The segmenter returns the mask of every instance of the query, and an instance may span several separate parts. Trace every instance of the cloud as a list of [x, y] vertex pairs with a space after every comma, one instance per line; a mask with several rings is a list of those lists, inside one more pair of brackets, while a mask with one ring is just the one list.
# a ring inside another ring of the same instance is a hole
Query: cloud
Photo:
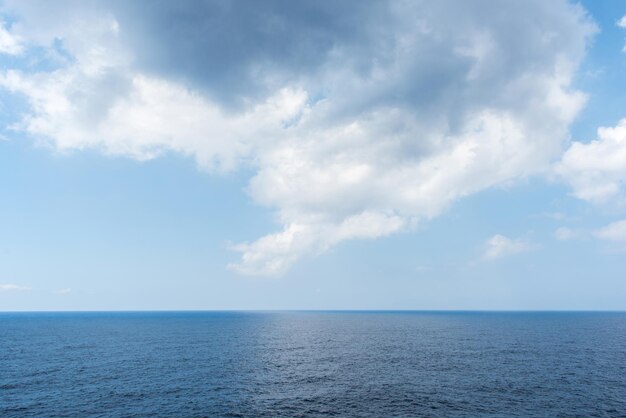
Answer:
[[613, 241], [626, 241], [626, 220], [622, 220], [610, 224], [602, 228], [595, 231], [594, 234], [597, 237], [601, 239]]
[[15, 284], [0, 284], [0, 292], [9, 291], [25, 291], [32, 290], [32, 288], [30, 287], [17, 285]]
[[231, 264], [230, 268], [242, 274], [257, 274], [261, 272], [268, 275], [279, 274], [285, 271], [298, 259], [307, 255], [315, 255], [323, 252], [335, 244], [348, 239], [358, 239], [376, 238], [394, 233], [402, 229], [405, 221], [402, 217], [371, 212], [365, 212], [350, 217], [337, 224], [302, 224], [292, 223], [282, 232], [266, 236], [252, 243], [239, 244], [233, 248], [242, 253], [243, 257], [241, 264]]
[[21, 54], [23, 50], [20, 38], [17, 36], [12, 34], [6, 27], [5, 23], [0, 19], [0, 54], [17, 55]]
[[533, 217], [541, 217], [549, 219], [556, 221], [575, 221], [579, 220], [579, 217], [567, 213], [561, 212], [544, 212], [542, 213], [537, 215], [533, 215]]
[[72, 292], [72, 289], [70, 288], [64, 288], [62, 289], [54, 290], [53, 293], [56, 294], [61, 295], [68, 294]]
[[254, 144], [256, 135], [262, 135], [286, 123], [300, 111], [306, 97], [302, 92], [285, 89], [244, 113], [233, 115], [224, 114], [220, 108], [197, 94], [179, 85], [137, 74], [130, 75], [120, 83], [127, 92], [127, 96], [107, 98], [102, 89], [106, 86], [114, 89], [107, 75], [86, 77], [80, 68], [51, 74], [29, 76], [17, 71], [7, 71], [0, 79], [0, 84], [9, 90], [27, 95], [37, 113], [22, 120], [17, 127], [37, 137], [49, 138], [56, 149], [64, 151], [79, 149], [95, 148], [112, 155], [122, 155], [142, 160], [151, 159], [165, 152], [177, 152], [195, 158], [201, 167], [208, 170], [228, 171], [236, 165], [238, 159], [246, 155]]
[[184, 7], [171, 2], [154, 2], [149, 9], [130, 2], [73, 2], [70, 7], [9, 1], [4, 8], [18, 17], [12, 29], [29, 46], [48, 49], [56, 58], [52, 70], [6, 70], [0, 77], [0, 86], [29, 100], [31, 110], [12, 126], [62, 151], [92, 148], [141, 160], [172, 151], [192, 157], [202, 170], [224, 172], [246, 167], [255, 173], [246, 189], [254, 201], [275, 211], [280, 230], [255, 240], [232, 247], [241, 253], [241, 261], [229, 267], [244, 274], [281, 274], [302, 257], [317, 255], [345, 240], [378, 238], [414, 227], [442, 213], [459, 198], [548, 170], [568, 137], [568, 127], [586, 99], [570, 85], [594, 28], [581, 7], [562, 1], [494, 2], [475, 0], [430, 2], [363, 1], [334, 4], [330, 2], [248, 2], [244, 8], [220, 2], [187, 2]]
[[602, 127], [598, 129], [598, 139], [588, 143], [574, 142], [565, 153], [560, 161], [556, 166], [556, 171], [560, 177], [570, 184], [573, 190], [573, 195], [577, 198], [596, 203], [624, 203], [626, 187], [626, 119], [622, 119], [615, 127]]
[[502, 235], [498, 234], [491, 237], [486, 244], [486, 250], [483, 255], [483, 259], [489, 261], [498, 259], [529, 251], [532, 247], [525, 239], [511, 239]]
[[573, 229], [566, 227], [559, 227], [554, 233], [555, 236], [557, 240], [564, 241], [572, 240], [577, 238], [581, 235], [581, 231]]

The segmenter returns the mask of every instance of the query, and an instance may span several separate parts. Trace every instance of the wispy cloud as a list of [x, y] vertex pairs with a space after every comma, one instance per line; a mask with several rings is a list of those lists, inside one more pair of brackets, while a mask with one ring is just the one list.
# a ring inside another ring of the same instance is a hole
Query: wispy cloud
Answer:
[[582, 235], [582, 231], [577, 229], [574, 229], [566, 227], [559, 227], [554, 233], [555, 238], [560, 241], [565, 241], [572, 240], [578, 238]]
[[534, 217], [540, 217], [550, 219], [556, 221], [576, 221], [580, 219], [580, 217], [572, 215], [562, 212], [543, 212], [543, 213], [536, 215], [531, 216]]
[[15, 284], [0, 284], [0, 292], [11, 291], [27, 291], [32, 290], [32, 288], [28, 286], [23, 286]]
[[532, 245], [526, 240], [522, 238], [518, 239], [512, 239], [500, 234], [496, 234], [486, 241], [486, 249], [483, 255], [484, 260], [490, 261], [510, 256], [528, 251], [532, 248]]
[[72, 289], [70, 288], [65, 288], [61, 289], [55, 290], [52, 292], [59, 295], [68, 294], [72, 292]]
[[594, 234], [598, 238], [611, 241], [626, 241], [626, 220], [619, 220], [621, 221], [614, 222], [606, 226], [595, 231]]

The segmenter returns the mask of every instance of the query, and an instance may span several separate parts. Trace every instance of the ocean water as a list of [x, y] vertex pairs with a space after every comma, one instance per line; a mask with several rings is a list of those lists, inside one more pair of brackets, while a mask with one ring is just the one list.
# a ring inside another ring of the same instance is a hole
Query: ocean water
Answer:
[[0, 314], [0, 416], [251, 416], [376, 416], [626, 416], [626, 313], [484, 313], [450, 312], [211, 312], [153, 313], [40, 313]]

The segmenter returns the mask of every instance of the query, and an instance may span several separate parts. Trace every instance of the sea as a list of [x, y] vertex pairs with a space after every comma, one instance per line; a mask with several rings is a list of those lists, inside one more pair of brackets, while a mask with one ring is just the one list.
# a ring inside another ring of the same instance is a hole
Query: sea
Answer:
[[397, 417], [554, 416], [609, 417], [626, 416], [626, 312], [408, 312], [340, 311], [282, 312], [139, 312], [63, 313], [0, 313], [0, 417], [44, 416], [115, 417], [153, 416], [174, 417]]

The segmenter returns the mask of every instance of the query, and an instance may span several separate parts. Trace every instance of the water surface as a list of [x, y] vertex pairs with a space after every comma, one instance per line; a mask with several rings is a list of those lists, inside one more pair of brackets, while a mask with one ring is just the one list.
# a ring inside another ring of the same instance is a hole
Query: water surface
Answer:
[[419, 312], [158, 312], [146, 313], [0, 313], [0, 416], [136, 415], [187, 416], [442, 416], [511, 415], [626, 416], [626, 313], [509, 313]]

